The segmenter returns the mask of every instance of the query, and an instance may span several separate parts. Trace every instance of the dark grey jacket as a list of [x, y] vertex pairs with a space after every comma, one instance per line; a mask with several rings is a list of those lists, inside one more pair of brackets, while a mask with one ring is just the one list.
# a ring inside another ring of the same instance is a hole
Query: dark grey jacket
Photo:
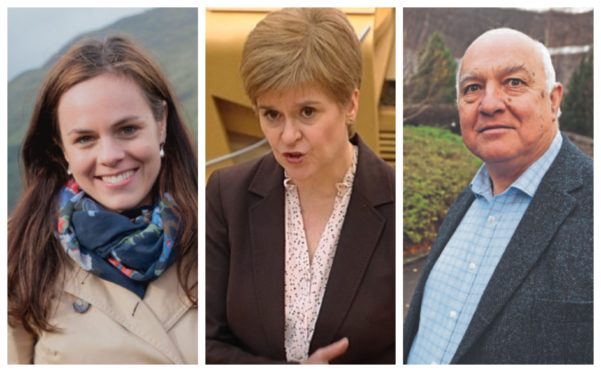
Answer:
[[[488, 285], [451, 363], [507, 364], [593, 363], [593, 161], [582, 153], [564, 136], [561, 150], [545, 176], [510, 241]], [[421, 303], [426, 280], [437, 259], [475, 198], [467, 187], [451, 207], [438, 235], [415, 291], [404, 326], [404, 360], [405, 364], [419, 325]]]

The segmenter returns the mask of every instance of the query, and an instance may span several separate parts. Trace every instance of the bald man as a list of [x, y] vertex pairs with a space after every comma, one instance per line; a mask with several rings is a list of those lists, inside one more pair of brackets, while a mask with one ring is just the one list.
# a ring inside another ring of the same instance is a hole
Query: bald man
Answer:
[[510, 364], [593, 363], [593, 162], [559, 132], [558, 120], [563, 92], [562, 85], [556, 82], [549, 52], [543, 45], [520, 32], [506, 28], [488, 31], [476, 39], [466, 51], [457, 71], [457, 102], [463, 139], [467, 148], [484, 163], [465, 190], [460, 194], [445, 218], [416, 288], [404, 327], [404, 362], [411, 364], [446, 364], [451, 363]]

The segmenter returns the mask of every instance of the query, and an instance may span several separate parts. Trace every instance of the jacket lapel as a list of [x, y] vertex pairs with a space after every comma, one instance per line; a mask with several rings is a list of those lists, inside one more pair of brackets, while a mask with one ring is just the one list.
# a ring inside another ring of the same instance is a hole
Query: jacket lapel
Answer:
[[284, 202], [283, 171], [272, 156], [267, 158], [261, 163], [248, 191], [254, 195], [255, 201], [250, 203], [249, 218], [252, 253], [252, 271], [257, 303], [264, 331], [264, 336], [271, 349], [276, 351], [283, 360], [286, 356], [284, 345], [284, 269], [285, 261]]
[[386, 223], [393, 223], [384, 219], [376, 207], [386, 204], [394, 203], [394, 188], [391, 189], [387, 177], [378, 166], [380, 161], [357, 137], [353, 139], [359, 147], [359, 155], [353, 188], [332, 266], [311, 342], [310, 353], [318, 348], [329, 344], [335, 341], [336, 333], [341, 326], [360, 286], [366, 270], [369, 265], [372, 254], [377, 245]]
[[582, 185], [582, 178], [578, 169], [574, 169], [569, 159], [571, 154], [574, 150], [572, 145], [564, 136], [564, 143], [561, 150], [552, 166], [544, 177], [531, 203], [520, 222], [487, 286], [465, 335], [454, 356], [451, 363], [458, 363], [463, 355], [468, 351], [510, 299], [514, 292], [521, 284], [549, 246], [556, 232], [576, 205], [576, 200], [568, 193]]
[[182, 298], [182, 293], [175, 288], [166, 291], [153, 288], [163, 286], [177, 286], [177, 278], [173, 278], [176, 273], [175, 267], [172, 267], [148, 287], [146, 298], [142, 300], [130, 291], [118, 285], [101, 279], [79, 268], [75, 268], [66, 278], [65, 285], [65, 291], [89, 303], [128, 330], [155, 348], [173, 363], [182, 364], [184, 362], [179, 350], [167, 333], [169, 329], [192, 305], [186, 299]]

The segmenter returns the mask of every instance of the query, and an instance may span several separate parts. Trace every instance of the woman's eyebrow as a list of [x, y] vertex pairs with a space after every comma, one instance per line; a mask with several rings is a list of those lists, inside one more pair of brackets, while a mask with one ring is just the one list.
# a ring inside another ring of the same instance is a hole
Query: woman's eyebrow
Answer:
[[[111, 124], [110, 127], [115, 127], [131, 121], [139, 120], [140, 118], [139, 116], [135, 115], [131, 115], [124, 117]], [[77, 134], [85, 134], [90, 133], [95, 131], [85, 128], [73, 128], [68, 131], [67, 131], [66, 135]]]

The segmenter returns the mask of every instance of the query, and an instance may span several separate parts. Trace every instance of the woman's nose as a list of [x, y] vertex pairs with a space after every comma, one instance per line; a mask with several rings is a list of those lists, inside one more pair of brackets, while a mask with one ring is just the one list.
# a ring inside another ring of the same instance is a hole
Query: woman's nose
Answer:
[[287, 119], [284, 124], [284, 127], [282, 131], [281, 138], [282, 141], [287, 144], [292, 144], [301, 138], [301, 133], [297, 126], [292, 119]]
[[116, 140], [111, 138], [101, 139], [100, 143], [98, 157], [98, 162], [104, 165], [109, 166], [114, 166], [125, 157], [125, 150], [122, 144], [121, 144]]

